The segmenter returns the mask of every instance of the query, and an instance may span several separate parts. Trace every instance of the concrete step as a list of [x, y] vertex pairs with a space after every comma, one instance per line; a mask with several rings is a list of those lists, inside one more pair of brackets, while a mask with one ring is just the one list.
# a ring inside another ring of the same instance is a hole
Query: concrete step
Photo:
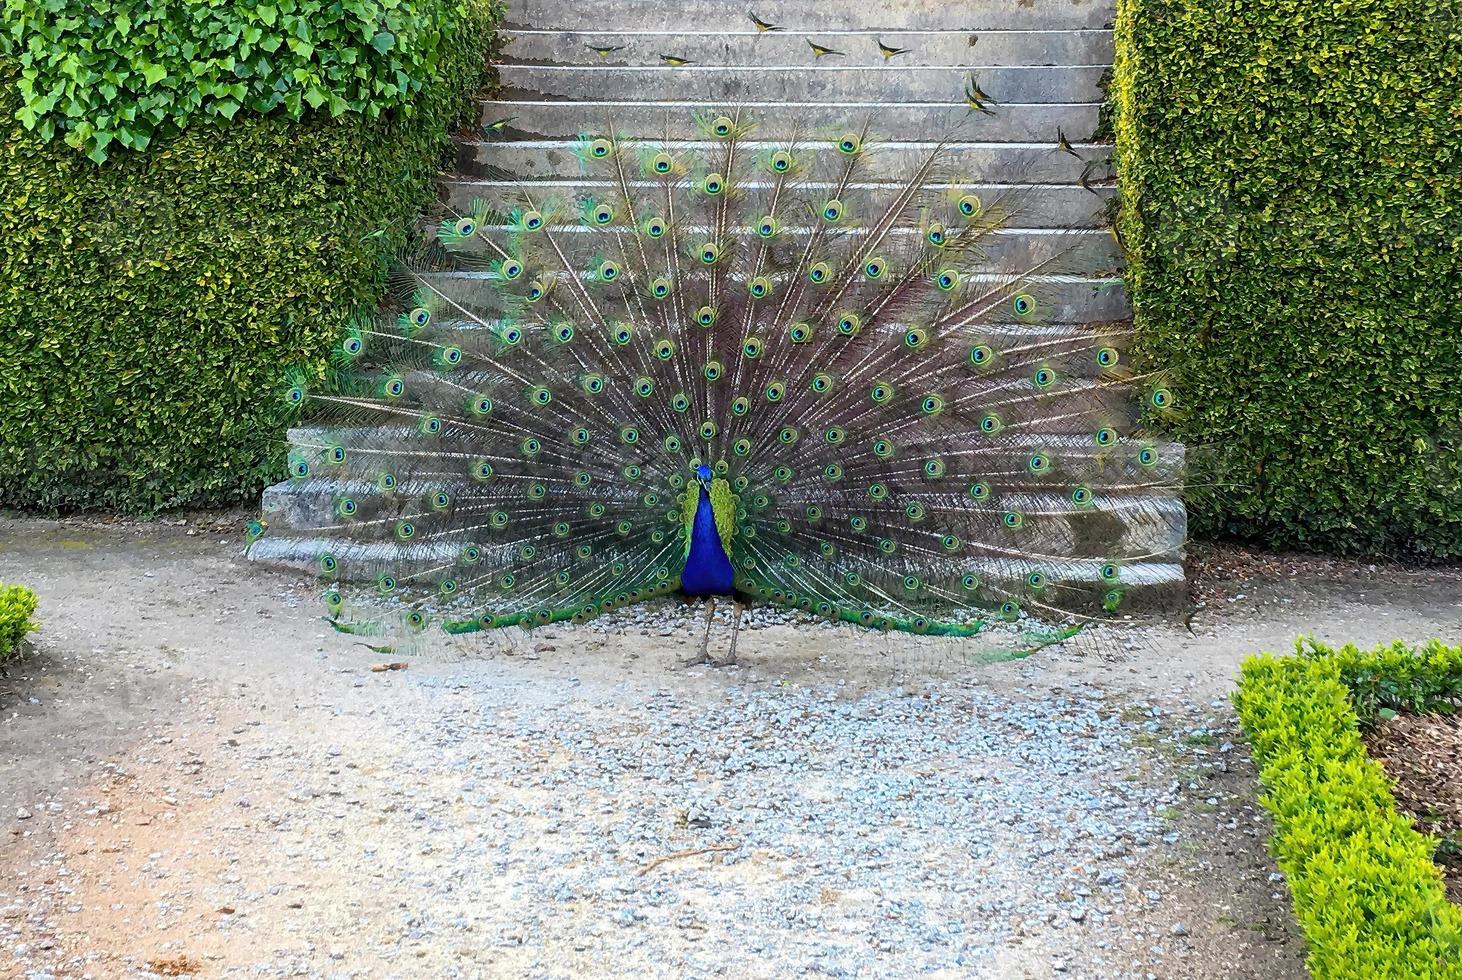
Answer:
[[[800, 131], [811, 135], [840, 133], [869, 120], [873, 136], [880, 141], [922, 141], [951, 131], [980, 142], [1054, 142], [1059, 128], [1072, 142], [1086, 142], [1099, 124], [1100, 102], [1001, 104], [992, 115], [973, 113], [957, 95], [936, 101], [900, 100], [894, 107], [885, 101], [860, 100], [861, 92], [839, 92], [833, 101], [788, 103], [757, 99], [738, 100], [746, 116], [757, 121], [753, 135], [769, 138]], [[696, 123], [696, 116], [714, 117], [724, 109], [720, 103], [698, 101], [692, 92], [671, 100], [603, 100], [590, 93], [581, 100], [549, 100], [526, 93], [497, 92], [495, 99], [480, 103], [482, 124], [510, 120], [503, 135], [512, 138], [573, 139], [584, 133], [599, 133], [633, 126], [636, 138], [697, 139], [705, 136]]]
[[[374, 482], [383, 471], [392, 471], [402, 480], [412, 475], [403, 468], [422, 467], [433, 473], [451, 473], [457, 466], [457, 477], [465, 479], [467, 469], [482, 451], [484, 439], [480, 422], [468, 429], [448, 423], [437, 436], [425, 437], [414, 424], [390, 424], [335, 426], [301, 426], [290, 429], [291, 458], [309, 463], [309, 472], [299, 482], [354, 480]], [[1090, 432], [1072, 433], [1068, 419], [1064, 430], [1058, 425], [1001, 438], [1013, 459], [1038, 448], [1060, 459], [1068, 469], [1082, 470], [1094, 490], [1119, 487], [1138, 480], [1148, 486], [1179, 480], [1185, 458], [1181, 444], [1126, 438], [1107, 448], [1096, 447]], [[583, 449], [550, 439], [544, 429], [543, 455], [529, 463], [518, 459], [511, 452], [492, 454], [494, 465], [504, 474], [519, 468], [528, 473], [550, 474], [560, 466], [565, 473], [583, 464]], [[1154, 447], [1159, 455], [1156, 465], [1142, 468], [1136, 460], [1143, 445]], [[922, 451], [906, 437], [900, 451], [913, 459]], [[641, 460], [653, 460], [661, 454], [657, 446], [641, 447]], [[333, 452], [338, 446], [346, 449], [344, 460], [338, 460]]]
[[[1110, 146], [1103, 144], [1072, 144], [1077, 157], [1056, 149], [1054, 132], [1048, 142], [959, 142], [947, 144], [942, 152], [943, 170], [964, 180], [991, 183], [1053, 183], [1076, 185], [1089, 162], [1094, 162], [1089, 179], [1103, 181], [1110, 173]], [[509, 175], [515, 178], [578, 178], [587, 170], [573, 143], [562, 141], [506, 140], [459, 142], [458, 170], [463, 176], [496, 179]], [[901, 180], [926, 160], [935, 147], [933, 143], [888, 143], [869, 149], [858, 174], [865, 180]], [[811, 143], [798, 152], [810, 171], [828, 173], [843, 159], [831, 142]], [[708, 141], [661, 141], [659, 145], [673, 155], [714, 153], [720, 144]], [[771, 152], [784, 147], [785, 141], [748, 139], [741, 144], [748, 153]]]
[[[1122, 256], [1111, 235], [1104, 229], [1076, 230], [1014, 227], [998, 229], [979, 238], [980, 256], [951, 263], [962, 270], [1019, 273], [1059, 261], [1061, 271], [1082, 274], [1119, 270]], [[550, 231], [569, 266], [587, 269], [609, 249], [617, 254], [612, 238], [622, 236], [632, 242], [633, 232], [622, 228], [617, 236], [582, 224], [550, 226]], [[814, 231], [809, 224], [788, 224], [771, 241], [763, 242], [747, 224], [736, 227], [727, 237], [746, 251], [762, 245], [773, 268], [796, 268]], [[897, 272], [898, 257], [922, 243], [921, 229], [904, 227], [888, 233], [881, 248]], [[680, 227], [680, 242], [688, 250], [713, 237], [713, 227], [690, 224]], [[496, 257], [497, 250], [477, 237], [453, 247], [452, 252]], [[485, 232], [500, 242], [508, 235], [506, 226], [487, 226]], [[524, 254], [528, 275], [534, 275], [536, 261], [531, 251]], [[843, 240], [865, 237], [864, 229], [848, 229]], [[555, 257], [552, 268], [563, 268]]]
[[[271, 531], [266, 539], [276, 543], [287, 538], [315, 540], [330, 532], [337, 556], [344, 542], [356, 547], [373, 542], [387, 543], [397, 520], [432, 518], [429, 496], [442, 488], [457, 489], [461, 474], [436, 481], [413, 481], [388, 494], [371, 482], [347, 479], [291, 481], [272, 485], [263, 492], [262, 514]], [[1149, 559], [1176, 556], [1182, 547], [1187, 520], [1181, 503], [1177, 498], [1103, 491], [1096, 495], [1089, 512], [1075, 513], [1066, 494], [1007, 493], [985, 509], [991, 520], [1011, 509], [1035, 519], [1044, 514], [1044, 536], [1049, 544], [1059, 544], [1067, 554], [1083, 550], [1073, 532], [1087, 514], [1120, 518], [1127, 528], [1111, 557], [1142, 556]], [[474, 505], [524, 507], [521, 493], [494, 497], [481, 486], [474, 488]], [[942, 523], [981, 522], [980, 509], [973, 503]], [[437, 561], [439, 545], [424, 542], [403, 546], [390, 542], [389, 547], [422, 548]], [[636, 497], [629, 497], [619, 505], [637, 510], [642, 506]], [[354, 509], [350, 517], [342, 516], [341, 502], [347, 500]], [[848, 508], [868, 507], [867, 501], [855, 498]], [[331, 545], [322, 543], [311, 547], [329, 550]]]
[[[1076, 186], [1051, 184], [1035, 186], [939, 183], [926, 185], [930, 195], [974, 193], [984, 201], [1012, 201], [1012, 221], [1029, 228], [1106, 228], [1103, 212], [1107, 201], [1116, 195], [1115, 187], [1094, 185], [1092, 191]], [[533, 181], [505, 181], [448, 179], [441, 184], [446, 205], [456, 214], [469, 213], [480, 200], [494, 210], [507, 212], [523, 204], [525, 198], [537, 202], [553, 202], [569, 214], [578, 215], [588, 202], [618, 199], [619, 184], [601, 179], [552, 179]], [[861, 214], [889, 198], [901, 185], [895, 181], [858, 182], [843, 189], [840, 198], [853, 213]], [[663, 200], [665, 182], [646, 180], [631, 182], [632, 192], [647, 201]], [[829, 197], [834, 185], [821, 181], [805, 181], [797, 185], [798, 196], [811, 201]], [[771, 183], [761, 180], [743, 180], [738, 186], [742, 193], [755, 196], [770, 189]], [[688, 188], [688, 181], [678, 185]]]
[[[336, 537], [268, 533], [249, 546], [248, 559], [268, 566], [318, 575], [320, 559], [326, 555], [336, 556], [340, 569], [339, 577], [346, 582], [370, 582], [378, 569], [393, 568], [398, 570], [451, 568], [458, 561], [461, 541], [402, 543], [390, 541], [344, 543]], [[1171, 612], [1181, 608], [1186, 600], [1186, 585], [1180, 553], [1126, 562], [1120, 567], [1119, 581], [1128, 594], [1121, 609], [1125, 612]], [[1058, 559], [969, 559], [966, 567], [985, 581], [1018, 589], [1029, 573], [1040, 571], [1059, 582], [1103, 592], [1103, 558]], [[1091, 520], [1100, 521], [1104, 515], [1093, 513]], [[351, 578], [351, 569], [359, 570], [359, 577]]]
[[[758, 33], [747, 18], [744, 32], [720, 33], [651, 34], [631, 32], [518, 29], [505, 34], [504, 56], [518, 63], [605, 65], [659, 65], [662, 53], [672, 53], [702, 65], [804, 64], [813, 62], [809, 38], [843, 53], [817, 62], [853, 66], [949, 66], [978, 71], [980, 66], [1067, 65], [1109, 65], [1113, 58], [1112, 33], [1106, 30], [968, 32], [959, 30], [900, 31], [822, 31], [812, 35], [788, 32]], [[889, 58], [882, 55], [878, 43], [905, 51]], [[617, 48], [601, 56], [594, 48]]]
[[[862, 0], [847, 3], [825, 0], [757, 0], [749, 6], [759, 18], [789, 33], [806, 33], [831, 28], [839, 30], [1039, 30], [1099, 28], [1109, 27], [1114, 15], [1111, 0], [966, 0], [954, 6], [942, 0]], [[707, 32], [756, 30], [748, 17], [747, 5], [715, 0], [678, 0], [673, 4], [650, 0], [510, 0], [505, 29], [530, 28], [592, 31], [681, 33], [688, 27]]]
[[[1036, 295], [1048, 321], [1070, 323], [1107, 323], [1129, 319], [1132, 313], [1121, 278], [1069, 275], [1031, 276], [1029, 290]], [[493, 273], [482, 271], [450, 270], [423, 273], [422, 277], [433, 289], [440, 290], [467, 308], [476, 316], [490, 319], [507, 311], [507, 305], [498, 287]], [[1007, 281], [1005, 276], [965, 276], [965, 282], [987, 281], [997, 284]], [[740, 282], [739, 278], [733, 274], [732, 282]]]
[[[510, 90], [536, 93], [548, 97], [576, 98], [587, 92], [603, 99], [675, 99], [693, 95], [698, 98], [730, 101], [748, 98], [792, 101], [827, 101], [854, 93], [867, 100], [957, 100], [962, 98], [964, 69], [958, 66], [925, 67], [840, 65], [821, 63], [724, 67], [712, 65], [665, 66], [553, 65], [503, 63], [497, 68], [501, 85]], [[985, 67], [976, 72], [980, 87], [998, 103], [1060, 103], [1101, 101], [1102, 93], [1098, 85], [1108, 68], [1104, 65], [1074, 67], [1018, 66]]]

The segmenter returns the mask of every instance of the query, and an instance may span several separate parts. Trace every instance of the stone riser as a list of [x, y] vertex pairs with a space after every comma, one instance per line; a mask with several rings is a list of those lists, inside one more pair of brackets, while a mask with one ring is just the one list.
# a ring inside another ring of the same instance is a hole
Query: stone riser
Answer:
[[[1099, 124], [1099, 102], [994, 107], [995, 115], [972, 113], [959, 98], [957, 89], [952, 89], [937, 100], [889, 106], [888, 102], [860, 100], [860, 92], [847, 92], [828, 102], [789, 104], [757, 99], [739, 100], [744, 118], [755, 122], [754, 138], [773, 139], [801, 130], [809, 138], [832, 138], [849, 129], [860, 129], [866, 120], [876, 141], [921, 141], [952, 132], [970, 141], [1054, 143], [1059, 128], [1074, 144], [1086, 142]], [[683, 92], [673, 99], [656, 101], [633, 97], [617, 101], [591, 97], [575, 101], [545, 100], [526, 93], [499, 92], [497, 99], [481, 103], [482, 124], [511, 119], [505, 134], [514, 138], [571, 140], [585, 133], [595, 134], [632, 125], [637, 139], [704, 139], [695, 115], [713, 116], [728, 108], [723, 104], [700, 99], [696, 92]]]
[[[1106, 202], [1115, 195], [1115, 188], [1094, 186], [1092, 192], [1078, 186], [1049, 186], [1031, 189], [1012, 185], [966, 184], [929, 185], [920, 201], [946, 206], [962, 193], [974, 193], [992, 206], [999, 200], [1018, 226], [1029, 228], [1105, 228], [1103, 213]], [[456, 214], [468, 214], [479, 200], [498, 213], [506, 213], [530, 201], [541, 210], [549, 202], [562, 217], [576, 221], [591, 202], [618, 200], [619, 183], [600, 179], [573, 180], [560, 178], [535, 181], [451, 181], [444, 183], [444, 203]], [[854, 213], [865, 213], [891, 199], [900, 186], [893, 182], [864, 183], [844, 189], [839, 199]], [[761, 178], [743, 181], [738, 185], [748, 220], [760, 217], [748, 210], [771, 185]], [[664, 184], [656, 181], [633, 181], [632, 194], [647, 207], [665, 198]], [[806, 181], [798, 184], [799, 197], [820, 201], [830, 195], [833, 185], [822, 181]]]
[[[963, 70], [957, 67], [848, 66], [831, 64], [746, 66], [698, 65], [671, 68], [663, 65], [600, 66], [500, 64], [500, 84], [510, 90], [536, 93], [549, 97], [570, 97], [590, 91], [599, 99], [677, 99], [692, 91], [700, 98], [730, 102], [748, 98], [794, 101], [826, 101], [853, 93], [867, 100], [946, 100], [959, 97]], [[1092, 67], [991, 67], [976, 72], [981, 88], [998, 103], [1080, 103], [1100, 101], [1102, 94], [1098, 85], [1107, 69], [1100, 65]]]
[[[1030, 291], [1037, 296], [1046, 321], [1064, 323], [1106, 323], [1130, 318], [1131, 312], [1124, 286], [1120, 278], [1056, 277], [1034, 277]], [[432, 287], [446, 292], [477, 316], [490, 319], [506, 312], [504, 299], [495, 285], [495, 278], [491, 272], [443, 271], [422, 274]], [[966, 277], [969, 282], [978, 277]]]
[[[812, 33], [834, 26], [842, 30], [1023, 30], [1047, 30], [1109, 27], [1113, 14], [1109, 0], [1034, 0], [1028, 4], [1009, 0], [964, 0], [956, 5], [940, 0], [859, 0], [847, 3], [825, 0], [760, 0], [749, 7], [759, 18], [789, 33]], [[510, 32], [516, 27], [593, 31], [681, 33], [687, 25], [704, 32], [748, 31], [755, 30], [747, 15], [748, 5], [715, 0], [677, 0], [672, 5], [659, 0], [577, 0], [572, 4], [559, 0], [511, 0], [505, 29]]]
[[[954, 66], [978, 71], [981, 66], [1030, 66], [1109, 65], [1113, 58], [1112, 32], [1104, 30], [1040, 32], [979, 32], [975, 46], [970, 44], [971, 32], [946, 30], [918, 32], [881, 31], [873, 32], [757, 33], [747, 19], [745, 33], [694, 33], [647, 36], [639, 32], [516, 30], [507, 33], [503, 53], [511, 61], [526, 63], [606, 65], [659, 63], [662, 52], [689, 59], [694, 63], [712, 65], [803, 65], [814, 63], [809, 38], [843, 53], [815, 62], [821, 64], [909, 67]], [[879, 41], [888, 46], [907, 49], [906, 53], [885, 58], [878, 48]], [[621, 48], [602, 57], [589, 46]]]
[[[1089, 180], [1103, 180], [1109, 173], [1110, 146], [1075, 144], [1076, 157], [1056, 149], [1053, 134], [1050, 142], [1029, 144], [960, 142], [948, 145], [940, 154], [944, 171], [978, 183], [1056, 183], [1076, 186], [1089, 161], [1095, 161]], [[585, 167], [573, 143], [558, 141], [513, 140], [459, 143], [458, 170], [467, 177], [500, 178], [506, 173], [518, 178], [570, 178], [584, 175]], [[933, 147], [925, 144], [889, 143], [870, 149], [858, 175], [869, 180], [900, 180], [927, 159]], [[828, 161], [815, 161], [815, 166], [830, 167], [838, 151], [830, 144], [811, 143], [800, 152], [805, 156], [828, 157]], [[704, 151], [706, 145], [699, 142], [666, 141], [660, 145], [673, 154]], [[742, 144], [747, 152], [775, 151], [785, 144], [774, 140], [751, 139]]]
[[[1079, 274], [1109, 272], [1121, 267], [1121, 255], [1110, 235], [1105, 230], [1089, 229], [1083, 231], [1005, 229], [979, 238], [980, 257], [950, 260], [951, 265], [961, 270], [976, 269], [986, 272], [1019, 273], [1058, 261], [1060, 270]], [[617, 254], [616, 248], [633, 248], [631, 232], [623, 232], [624, 244], [618, 247], [602, 230], [573, 225], [554, 228], [552, 234], [563, 255], [573, 267], [587, 269], [600, 258]], [[805, 228], [787, 228], [766, 244], [765, 253], [773, 269], [792, 267], [804, 252], [810, 232]], [[893, 263], [903, 254], [902, 250], [916, 243], [916, 234], [889, 235], [880, 251]], [[691, 249], [709, 237], [712, 229], [690, 226], [682, 229], [683, 261], [693, 260]], [[453, 251], [492, 256], [499, 254], [486, 243], [476, 238], [454, 247]], [[747, 253], [763, 244], [750, 230], [732, 234]], [[533, 275], [536, 267], [531, 238], [523, 251], [528, 277]], [[538, 255], [552, 259], [552, 268], [559, 268], [557, 257], [544, 251]]]

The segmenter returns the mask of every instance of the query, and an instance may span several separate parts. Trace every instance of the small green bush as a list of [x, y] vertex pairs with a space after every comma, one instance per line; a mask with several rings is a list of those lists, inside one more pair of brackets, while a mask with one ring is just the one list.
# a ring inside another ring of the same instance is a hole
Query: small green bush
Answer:
[[1119, 0], [1113, 93], [1122, 207], [1118, 223], [1128, 255], [1139, 359], [1171, 372], [1178, 401], [1173, 429], [1196, 451], [1192, 483], [1205, 489], [1191, 509], [1193, 530], [1345, 552], [1405, 552], [1438, 557], [1462, 555], [1462, 220], [1462, 16], [1455, 0]]
[[37, 624], [31, 619], [37, 607], [37, 597], [33, 591], [23, 586], [0, 583], [0, 662], [7, 660], [27, 633], [37, 628]]
[[1245, 662], [1234, 703], [1251, 744], [1265, 794], [1260, 800], [1274, 816], [1275, 830], [1270, 846], [1289, 884], [1296, 914], [1309, 946], [1307, 965], [1317, 980], [1398, 978], [1408, 980], [1455, 980], [1462, 977], [1462, 910], [1448, 902], [1433, 855], [1435, 842], [1417, 832], [1396, 807], [1384, 769], [1367, 756], [1344, 677], [1360, 677], [1390, 663], [1411, 677], [1436, 667], [1449, 677], [1462, 661], [1462, 649], [1430, 645], [1417, 656], [1396, 645], [1365, 654], [1349, 646], [1338, 652], [1308, 641], [1297, 646], [1300, 657], [1257, 656]]
[[17, 83], [22, 99], [17, 119], [46, 138], [58, 133], [98, 163], [107, 158], [111, 144], [143, 150], [155, 135], [174, 134], [196, 116], [231, 120], [241, 109], [265, 114], [279, 107], [296, 119], [308, 109], [325, 109], [334, 117], [351, 111], [373, 117], [398, 106], [409, 112], [410, 102], [433, 76], [444, 45], [465, 13], [463, 3], [448, 0], [53, 0], [4, 0], [0, 55], [12, 55], [21, 67]]
[[[0, 505], [55, 510], [93, 506], [146, 514], [171, 506], [219, 504], [245, 499], [283, 471], [287, 409], [281, 396], [284, 366], [301, 361], [306, 375], [323, 373], [329, 347], [351, 315], [377, 304], [389, 258], [429, 202], [455, 120], [464, 117], [485, 77], [496, 9], [488, 0], [474, 0], [443, 46], [435, 78], [413, 99], [411, 116], [395, 110], [376, 117], [239, 113], [232, 122], [200, 117], [175, 136], [154, 140], [146, 151], [117, 152], [100, 167], [65, 145], [11, 123], [0, 145], [0, 438]], [[0, 120], [11, 120], [20, 107], [16, 64], [0, 57]]]

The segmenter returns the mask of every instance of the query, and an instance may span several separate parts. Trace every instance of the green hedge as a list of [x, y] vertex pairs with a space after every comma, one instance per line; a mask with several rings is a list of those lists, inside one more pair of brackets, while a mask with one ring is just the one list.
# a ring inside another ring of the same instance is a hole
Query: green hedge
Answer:
[[[174, 505], [226, 503], [248, 497], [283, 471], [287, 410], [279, 396], [283, 364], [305, 360], [308, 372], [322, 371], [326, 350], [350, 315], [377, 302], [389, 255], [430, 199], [452, 124], [470, 109], [470, 97], [484, 81], [495, 10], [487, 0], [472, 0], [465, 21], [444, 41], [437, 78], [415, 97], [409, 117], [398, 111], [378, 116], [310, 114], [295, 122], [282, 113], [240, 114], [231, 122], [196, 119], [178, 134], [96, 165], [76, 150], [11, 123], [0, 151], [0, 399], [0, 504], [51, 510], [93, 506], [143, 514]], [[0, 119], [13, 119], [19, 107], [18, 65], [0, 59]]]
[[194, 116], [230, 119], [241, 110], [265, 113], [280, 108], [296, 119], [308, 109], [325, 109], [335, 117], [351, 111], [373, 117], [398, 105], [408, 112], [413, 98], [435, 74], [442, 49], [466, 8], [457, 0], [82, 0], [4, 0], [0, 5], [0, 52], [19, 63], [20, 122], [49, 139], [56, 132], [98, 162], [107, 158], [112, 142], [129, 149], [144, 149], [154, 137], [180, 131]]
[[1140, 357], [1172, 371], [1178, 400], [1177, 434], [1196, 449], [1194, 530], [1349, 552], [1407, 552], [1438, 557], [1462, 555], [1462, 135], [1462, 14], [1453, 0], [1119, 0], [1115, 84], [1117, 157], [1123, 190], [1119, 225], [1129, 258]]
[[37, 627], [32, 618], [37, 606], [37, 598], [34, 592], [23, 586], [0, 583], [0, 664], [9, 659], [24, 636]]
[[1418, 654], [1401, 647], [1384, 647], [1367, 654], [1350, 647], [1335, 652], [1312, 642], [1298, 645], [1301, 656], [1284, 658], [1262, 655], [1246, 661], [1234, 700], [1244, 729], [1249, 738], [1265, 794], [1261, 800], [1276, 821], [1271, 848], [1289, 884], [1295, 911], [1309, 946], [1307, 965], [1316, 979], [1462, 978], [1462, 910], [1448, 901], [1433, 855], [1436, 842], [1418, 833], [1396, 807], [1384, 769], [1367, 756], [1345, 678], [1398, 666], [1407, 677], [1436, 671], [1455, 680], [1462, 672], [1462, 649], [1431, 644]]

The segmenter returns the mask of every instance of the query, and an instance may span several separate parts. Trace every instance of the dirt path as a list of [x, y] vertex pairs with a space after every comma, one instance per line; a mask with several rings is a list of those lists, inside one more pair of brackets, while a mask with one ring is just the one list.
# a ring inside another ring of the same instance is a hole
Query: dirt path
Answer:
[[1287, 649], [1298, 632], [1363, 643], [1437, 636], [1462, 642], [1462, 576], [1320, 562], [1299, 576], [1207, 581], [1208, 606], [1185, 628], [1153, 629], [1045, 651], [1025, 661], [965, 667], [944, 647], [842, 629], [764, 628], [741, 637], [742, 669], [678, 668], [694, 643], [668, 613], [607, 629], [557, 628], [382, 674], [368, 668], [381, 657], [324, 628], [311, 586], [237, 562], [236, 515], [200, 515], [187, 524], [128, 525], [0, 519], [0, 580], [30, 582], [42, 595], [37, 651], [0, 682], [0, 975], [117, 977], [188, 971], [204, 976], [1045, 976], [1302, 977], [1301, 952], [1262, 841], [1268, 829], [1253, 805], [1252, 775], [1225, 700], [1237, 662], [1254, 649]]

